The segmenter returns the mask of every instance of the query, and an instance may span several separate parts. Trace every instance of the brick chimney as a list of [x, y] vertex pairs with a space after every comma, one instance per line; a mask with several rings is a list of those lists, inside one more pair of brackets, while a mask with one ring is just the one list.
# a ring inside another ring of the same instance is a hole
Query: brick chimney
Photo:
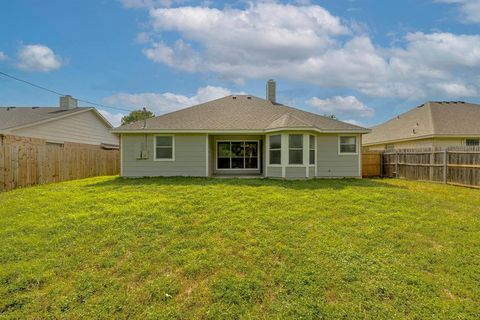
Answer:
[[267, 81], [266, 88], [266, 99], [272, 102], [272, 103], [276, 103], [276, 84], [275, 80], [271, 79]]
[[60, 108], [63, 109], [73, 109], [78, 107], [78, 101], [70, 95], [60, 96]]

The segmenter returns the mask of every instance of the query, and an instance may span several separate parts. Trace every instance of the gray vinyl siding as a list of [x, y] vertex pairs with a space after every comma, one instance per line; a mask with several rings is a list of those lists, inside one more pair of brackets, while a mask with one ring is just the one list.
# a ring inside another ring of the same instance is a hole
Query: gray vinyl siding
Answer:
[[[122, 143], [121, 147], [122, 157], [122, 176], [127, 177], [160, 176], [206, 176], [207, 166], [207, 162], [206, 134], [173, 134], [175, 138], [175, 161], [154, 161], [154, 134], [146, 134], [147, 139], [145, 143], [145, 135], [141, 134], [122, 134]], [[142, 160], [137, 159], [139, 156], [143, 145], [145, 145], [145, 149], [148, 153], [148, 159]]]
[[334, 134], [321, 134], [317, 136], [317, 177], [359, 177], [359, 155], [338, 155], [338, 135]]
[[267, 166], [266, 169], [266, 176], [268, 177], [277, 178], [281, 178], [282, 176], [282, 168], [280, 167], [275, 167]]
[[311, 178], [315, 177], [315, 167], [309, 167], [309, 178]]
[[302, 178], [306, 178], [306, 167], [288, 167], [287, 165], [285, 174], [286, 178], [297, 179]]
[[29, 127], [21, 128], [16, 130], [12, 130], [11, 134], [14, 135], [44, 139], [52, 141], [65, 142], [70, 142], [86, 144], [99, 145], [103, 143], [119, 145], [118, 135], [110, 133], [110, 128], [96, 115], [94, 111], [90, 110], [59, 119]]

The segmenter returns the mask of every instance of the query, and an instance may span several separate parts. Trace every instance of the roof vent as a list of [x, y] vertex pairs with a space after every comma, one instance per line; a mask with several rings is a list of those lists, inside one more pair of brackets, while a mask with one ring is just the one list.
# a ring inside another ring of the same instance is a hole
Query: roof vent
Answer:
[[416, 134], [417, 133], [416, 129], [413, 129], [413, 134]]
[[396, 119], [399, 120], [400, 118], [399, 114], [398, 116], [397, 114]]
[[12, 107], [14, 106], [11, 107], [7, 107], [7, 111], [12, 110], [10, 109], [14, 109], [17, 107]]
[[251, 100], [253, 98], [251, 96], [247, 96], [247, 99]]
[[38, 109], [39, 107], [38, 106], [34, 106], [34, 107], [31, 108], [33, 109]]
[[237, 99], [237, 96], [232, 96], [232, 99]]

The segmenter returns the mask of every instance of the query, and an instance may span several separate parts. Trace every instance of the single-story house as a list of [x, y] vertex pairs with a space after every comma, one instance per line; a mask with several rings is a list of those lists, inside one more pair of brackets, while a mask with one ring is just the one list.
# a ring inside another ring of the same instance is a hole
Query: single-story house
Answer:
[[0, 107], [0, 135], [8, 135], [44, 139], [49, 143], [62, 144], [66, 142], [101, 146], [108, 149], [119, 147], [119, 139], [117, 135], [110, 132], [113, 127], [95, 108], [89, 107], [78, 107], [77, 100], [69, 96], [61, 96], [59, 107]]
[[480, 146], [480, 105], [458, 101], [458, 102], [439, 101], [437, 102], [428, 102], [396, 117], [386, 122], [371, 128], [371, 133], [364, 135], [363, 140], [363, 145], [366, 149], [371, 150], [405, 149], [418, 148], [439, 148], [465, 146]]
[[369, 132], [368, 129], [283, 105], [275, 101], [275, 82], [271, 79], [267, 84], [267, 100], [248, 95], [232, 95], [153, 118], [121, 126], [111, 131], [120, 134], [121, 152], [121, 176], [126, 177], [163, 176], [239, 176], [243, 175], [282, 178], [361, 177], [361, 158], [360, 154], [362, 134]]

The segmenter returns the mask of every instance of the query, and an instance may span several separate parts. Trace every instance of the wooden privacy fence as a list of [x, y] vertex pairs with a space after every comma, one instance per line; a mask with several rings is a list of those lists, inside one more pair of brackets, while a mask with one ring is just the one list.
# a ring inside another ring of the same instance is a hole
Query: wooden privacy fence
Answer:
[[103, 175], [115, 175], [119, 173], [120, 162], [119, 150], [107, 150], [98, 146], [65, 142], [64, 144], [50, 143], [42, 139], [5, 135], [0, 137], [0, 191], [8, 191], [19, 187], [91, 177]]
[[380, 177], [382, 172], [382, 167], [381, 163], [382, 159], [382, 153], [380, 152], [367, 151], [366, 153], [365, 150], [362, 154], [362, 176], [365, 177]]
[[382, 176], [418, 180], [426, 180], [471, 187], [480, 187], [480, 147], [454, 147], [456, 148], [438, 149], [422, 149], [392, 150], [383, 153], [382, 158], [383, 169]]

